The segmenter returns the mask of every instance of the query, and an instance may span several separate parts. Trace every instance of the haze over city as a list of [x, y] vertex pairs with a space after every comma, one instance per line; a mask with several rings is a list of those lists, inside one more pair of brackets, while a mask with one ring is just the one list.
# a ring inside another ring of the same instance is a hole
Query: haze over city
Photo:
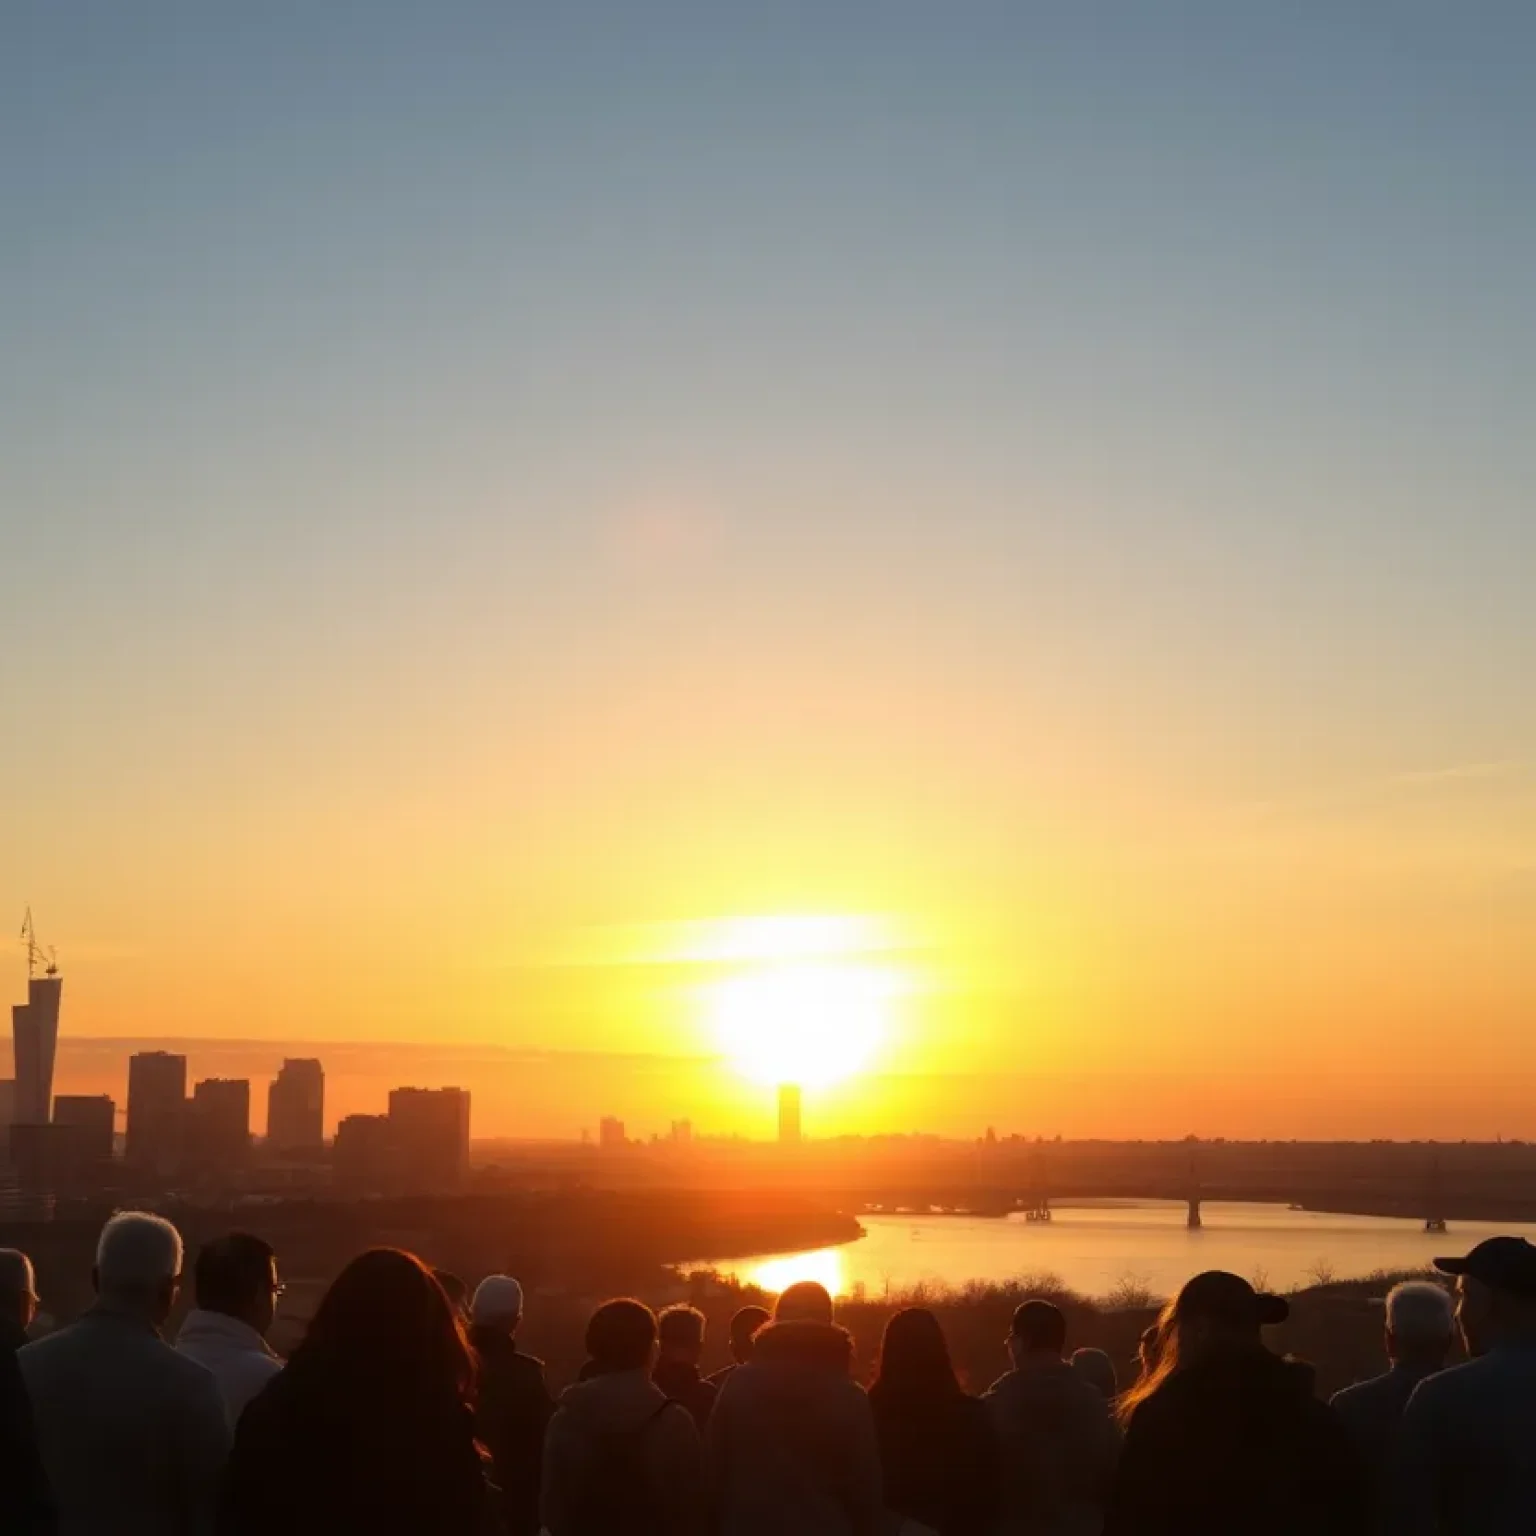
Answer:
[[[285, 1053], [325, 1057], [330, 1122], [404, 1082], [471, 1088], [477, 1136], [571, 1136], [613, 1111], [647, 1134], [686, 1114], [708, 1134], [770, 1134], [775, 1082], [807, 1080], [807, 1131], [1483, 1138], [1536, 1135], [1536, 604], [1536, 200], [1530, 196], [1535, 19], [1513, 7], [1229, 7], [1174, 7], [916, 7], [834, 7], [806, 19], [679, 4], [519, 13], [478, 7], [264, 5], [239, 22], [181, 5], [162, 29], [122, 6], [28, 7], [0, 47], [0, 189], [11, 238], [0, 253], [0, 917], [31, 905], [67, 976], [56, 1087], [121, 1096], [129, 1050], [184, 1041], [193, 1076], [271, 1076]], [[24, 991], [21, 950], [0, 952], [0, 1002]]]

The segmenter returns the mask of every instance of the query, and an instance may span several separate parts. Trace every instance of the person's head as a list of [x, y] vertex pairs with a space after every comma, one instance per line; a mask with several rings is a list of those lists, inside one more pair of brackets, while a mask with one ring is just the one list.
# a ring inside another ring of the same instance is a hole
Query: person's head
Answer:
[[1138, 1342], [1137, 1359], [1140, 1375], [1144, 1378], [1152, 1373], [1156, 1368], [1160, 1357], [1162, 1342], [1162, 1329], [1159, 1323], [1154, 1323], [1143, 1330]]
[[703, 1313], [683, 1303], [666, 1308], [657, 1317], [657, 1333], [660, 1358], [670, 1362], [697, 1366], [702, 1356], [705, 1337], [706, 1321]]
[[30, 1326], [36, 1314], [38, 1302], [33, 1266], [29, 1257], [18, 1249], [0, 1249], [0, 1315], [24, 1331]]
[[521, 1321], [523, 1310], [523, 1292], [520, 1283], [511, 1276], [498, 1274], [485, 1277], [475, 1289], [470, 1308], [470, 1317], [474, 1326], [511, 1335], [515, 1333]]
[[1080, 1348], [1073, 1353], [1070, 1360], [1071, 1367], [1093, 1385], [1107, 1401], [1113, 1401], [1118, 1394], [1118, 1378], [1113, 1360], [1105, 1351], [1095, 1348]]
[[468, 1314], [469, 1290], [466, 1282], [454, 1272], [435, 1267], [431, 1272], [448, 1299], [456, 1314], [463, 1320]]
[[733, 1315], [730, 1324], [730, 1347], [733, 1360], [739, 1364], [743, 1364], [752, 1358], [753, 1342], [756, 1335], [771, 1319], [771, 1314], [761, 1306], [749, 1305], [741, 1308]]
[[1395, 1285], [1386, 1298], [1385, 1345], [1388, 1358], [1395, 1363], [1437, 1370], [1443, 1366], [1451, 1347], [1454, 1331], [1454, 1303], [1445, 1288], [1432, 1282], [1414, 1281]]
[[649, 1370], [655, 1357], [657, 1345], [657, 1321], [650, 1309], [637, 1300], [625, 1298], [607, 1301], [594, 1312], [586, 1330], [585, 1345], [595, 1375], [634, 1370]]
[[1041, 1299], [1031, 1299], [1020, 1304], [1014, 1312], [1007, 1347], [1016, 1368], [1026, 1364], [1060, 1360], [1065, 1346], [1067, 1330], [1064, 1314], [1054, 1303]]
[[1536, 1247], [1521, 1237], [1503, 1236], [1486, 1239], [1462, 1258], [1436, 1258], [1434, 1268], [1457, 1279], [1457, 1317], [1469, 1354], [1479, 1355], [1512, 1338], [1536, 1338]]
[[364, 1252], [346, 1265], [323, 1297], [287, 1369], [302, 1378], [321, 1373], [377, 1410], [416, 1399], [410, 1409], [470, 1398], [475, 1372], [458, 1315], [432, 1273], [416, 1256], [396, 1249], [378, 1248]]
[[202, 1310], [223, 1314], [246, 1323], [264, 1336], [272, 1324], [280, 1291], [275, 1251], [259, 1237], [237, 1232], [211, 1241], [201, 1247], [194, 1265], [194, 1304]]
[[92, 1279], [95, 1289], [104, 1301], [139, 1314], [157, 1327], [170, 1317], [179, 1289], [184, 1253], [181, 1235], [172, 1223], [153, 1213], [131, 1211], [116, 1214], [105, 1224], [98, 1241]]
[[1229, 1272], [1209, 1271], [1193, 1277], [1162, 1310], [1152, 1340], [1143, 1344], [1152, 1354], [1152, 1368], [1119, 1399], [1119, 1415], [1127, 1423], [1139, 1405], [1155, 1394], [1170, 1377], [1189, 1366], [1225, 1356], [1250, 1354], [1264, 1349], [1261, 1328], [1286, 1321], [1290, 1305], [1281, 1297], [1256, 1291], [1247, 1281]]
[[941, 1325], [935, 1315], [925, 1308], [910, 1308], [897, 1312], [888, 1322], [882, 1338], [877, 1369], [877, 1383], [882, 1391], [914, 1395], [954, 1395], [960, 1390]]
[[799, 1322], [831, 1324], [833, 1320], [833, 1301], [827, 1289], [816, 1281], [802, 1281], [791, 1285], [778, 1297], [774, 1312], [774, 1321], [778, 1323]]

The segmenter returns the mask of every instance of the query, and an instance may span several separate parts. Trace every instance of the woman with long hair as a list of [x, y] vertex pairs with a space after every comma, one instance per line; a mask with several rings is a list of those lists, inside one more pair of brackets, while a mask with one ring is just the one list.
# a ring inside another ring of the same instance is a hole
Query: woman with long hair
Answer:
[[1258, 1293], [1239, 1276], [1211, 1270], [1188, 1281], [1160, 1318], [1153, 1369], [1124, 1394], [1119, 1411], [1127, 1432], [1105, 1536], [1353, 1536], [1368, 1527], [1367, 1485], [1346, 1432], [1331, 1410], [1314, 1397], [1312, 1371], [1271, 1352], [1263, 1343], [1261, 1328], [1285, 1321], [1290, 1307], [1281, 1297]]
[[489, 1515], [489, 1495], [472, 1423], [474, 1367], [457, 1315], [434, 1276], [415, 1256], [394, 1249], [373, 1249], [352, 1260], [331, 1285], [284, 1371], [247, 1407], [239, 1422], [221, 1500], [220, 1536], [307, 1536], [342, 1532], [481, 1536]]
[[925, 1308], [909, 1308], [892, 1316], [882, 1338], [876, 1378], [869, 1392], [880, 1452], [886, 1505], [893, 1513], [946, 1536], [972, 1536], [990, 1529], [998, 1504], [998, 1453], [990, 1420], [982, 1403], [964, 1392], [952, 1365], [945, 1336], [935, 1315]]

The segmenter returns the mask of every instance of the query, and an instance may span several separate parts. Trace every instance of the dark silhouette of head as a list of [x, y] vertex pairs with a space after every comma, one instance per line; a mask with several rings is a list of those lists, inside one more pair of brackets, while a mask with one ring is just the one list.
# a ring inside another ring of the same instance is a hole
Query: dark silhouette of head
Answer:
[[943, 1330], [936, 1316], [926, 1308], [908, 1308], [896, 1313], [887, 1324], [881, 1341], [876, 1387], [882, 1394], [891, 1393], [907, 1396], [952, 1396], [960, 1391]]
[[1073, 1353], [1070, 1361], [1071, 1367], [1093, 1385], [1107, 1401], [1113, 1401], [1118, 1394], [1118, 1378], [1113, 1360], [1105, 1351], [1095, 1348], [1080, 1348]]
[[702, 1357], [705, 1338], [706, 1320], [703, 1313], [684, 1303], [665, 1308], [657, 1318], [657, 1330], [660, 1358], [667, 1361], [696, 1366]]
[[240, 1320], [264, 1336], [272, 1325], [280, 1291], [275, 1252], [266, 1241], [247, 1233], [235, 1232], [206, 1243], [200, 1250], [194, 1266], [194, 1298], [197, 1308]]
[[1463, 1258], [1435, 1258], [1436, 1269], [1457, 1279], [1457, 1317], [1469, 1354], [1480, 1355], [1508, 1341], [1536, 1342], [1536, 1246], [1521, 1238], [1503, 1235], [1480, 1242]]
[[810, 1322], [830, 1325], [833, 1320], [833, 1301], [826, 1287], [814, 1281], [802, 1281], [791, 1285], [779, 1296], [774, 1313], [775, 1323]]
[[12, 1248], [0, 1249], [0, 1316], [24, 1332], [35, 1319], [38, 1301], [34, 1271], [30, 1258], [22, 1251]]
[[99, 1237], [92, 1282], [103, 1303], [116, 1309], [140, 1317], [157, 1328], [166, 1321], [174, 1307], [179, 1292], [184, 1251], [179, 1231], [167, 1220], [152, 1213], [133, 1211], [116, 1213], [105, 1225]]
[[625, 1298], [607, 1301], [594, 1312], [586, 1331], [586, 1349], [595, 1375], [634, 1370], [649, 1370], [655, 1355], [657, 1342], [657, 1321], [650, 1309], [637, 1300]]
[[1060, 1360], [1065, 1346], [1067, 1331], [1065, 1316], [1054, 1303], [1038, 1298], [1024, 1301], [1014, 1311], [1008, 1343], [1009, 1351], [1016, 1366], [1044, 1360]]
[[289, 1377], [301, 1379], [322, 1375], [353, 1390], [360, 1402], [376, 1396], [373, 1411], [418, 1398], [422, 1407], [451, 1399], [466, 1400], [472, 1395], [475, 1367], [457, 1314], [431, 1271], [413, 1254], [380, 1247], [362, 1253], [344, 1268], [323, 1298], [286, 1370]]
[[1281, 1297], [1256, 1291], [1247, 1281], [1229, 1272], [1209, 1271], [1193, 1277], [1164, 1308], [1156, 1325], [1154, 1366], [1119, 1400], [1119, 1417], [1128, 1423], [1138, 1406], [1159, 1391], [1163, 1384], [1181, 1370], [1224, 1359], [1263, 1353], [1262, 1328], [1286, 1321], [1290, 1305]]
[[1412, 1369], [1432, 1372], [1443, 1368], [1450, 1351], [1455, 1331], [1455, 1304], [1444, 1287], [1428, 1281], [1411, 1281], [1394, 1286], [1385, 1300], [1385, 1350], [1390, 1361]]
[[739, 1309], [733, 1316], [730, 1323], [730, 1347], [733, 1360], [739, 1364], [745, 1363], [752, 1357], [753, 1341], [758, 1331], [771, 1320], [771, 1315], [764, 1307], [749, 1305]]

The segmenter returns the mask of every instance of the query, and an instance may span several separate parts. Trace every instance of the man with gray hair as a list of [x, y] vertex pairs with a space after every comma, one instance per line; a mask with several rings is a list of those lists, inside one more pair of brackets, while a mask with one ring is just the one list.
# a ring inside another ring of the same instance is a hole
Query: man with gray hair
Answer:
[[1454, 1304], [1447, 1290], [1430, 1280], [1399, 1283], [1388, 1294], [1385, 1305], [1385, 1349], [1390, 1368], [1379, 1376], [1336, 1392], [1330, 1403], [1355, 1440], [1371, 1475], [1378, 1518], [1382, 1519], [1389, 1477], [1394, 1463], [1403, 1413], [1416, 1387], [1425, 1378], [1444, 1369], [1454, 1336]]
[[149, 1213], [125, 1212], [111, 1217], [99, 1237], [93, 1278], [98, 1301], [78, 1322], [22, 1349], [18, 1358], [30, 1397], [43, 1463], [56, 1498], [59, 1536], [172, 1536], [207, 1536], [214, 1528], [218, 1485], [229, 1446], [229, 1432], [219, 1390], [210, 1372], [165, 1344], [158, 1333], [176, 1303], [183, 1258], [182, 1238], [170, 1222]]

